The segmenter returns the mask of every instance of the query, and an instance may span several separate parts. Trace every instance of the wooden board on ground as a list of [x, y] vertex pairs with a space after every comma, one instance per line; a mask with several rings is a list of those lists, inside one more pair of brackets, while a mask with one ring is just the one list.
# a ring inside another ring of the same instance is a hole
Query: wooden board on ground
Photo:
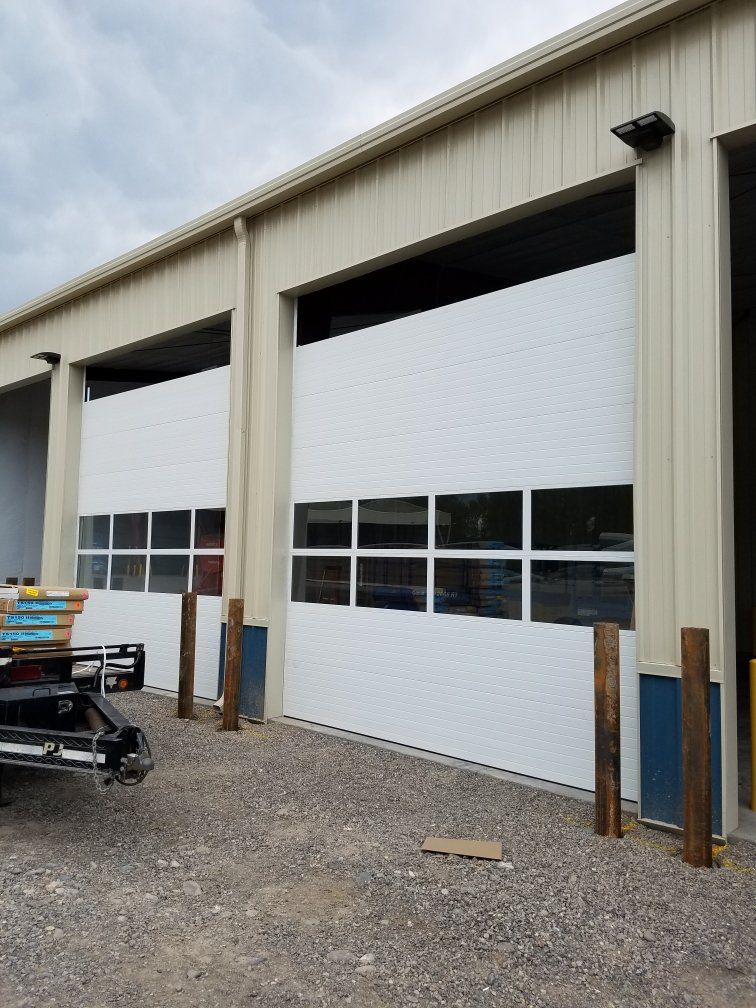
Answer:
[[422, 851], [450, 854], [467, 857], [495, 860], [502, 860], [502, 846], [500, 842], [477, 841], [459, 838], [437, 837], [426, 837], [421, 847]]

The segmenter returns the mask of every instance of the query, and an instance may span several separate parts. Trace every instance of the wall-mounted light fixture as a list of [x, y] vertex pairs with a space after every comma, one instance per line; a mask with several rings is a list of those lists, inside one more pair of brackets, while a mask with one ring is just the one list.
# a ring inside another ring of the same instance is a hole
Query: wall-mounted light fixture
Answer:
[[61, 359], [61, 355], [55, 352], [43, 351], [31, 355], [31, 359], [35, 359], [43, 361], [49, 365], [53, 366], [59, 363]]
[[612, 128], [611, 132], [630, 147], [646, 151], [650, 151], [660, 147], [665, 137], [674, 134], [675, 126], [672, 120], [662, 112], [654, 111]]

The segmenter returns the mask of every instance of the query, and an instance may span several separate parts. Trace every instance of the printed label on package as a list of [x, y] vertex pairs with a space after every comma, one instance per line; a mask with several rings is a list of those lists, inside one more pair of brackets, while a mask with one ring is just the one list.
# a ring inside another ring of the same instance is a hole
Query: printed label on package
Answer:
[[52, 615], [43, 615], [45, 614], [33, 615], [12, 613], [6, 615], [5, 621], [7, 625], [22, 625], [26, 626], [30, 625], [35, 626], [57, 625], [58, 616]]
[[21, 643], [36, 641], [49, 641], [53, 640], [53, 632], [49, 630], [37, 630], [28, 629], [24, 630], [0, 630], [0, 642]]
[[29, 600], [18, 600], [16, 604], [16, 609], [21, 610], [37, 612], [48, 610], [65, 610], [66, 605], [66, 601], [50, 600], [37, 601]]

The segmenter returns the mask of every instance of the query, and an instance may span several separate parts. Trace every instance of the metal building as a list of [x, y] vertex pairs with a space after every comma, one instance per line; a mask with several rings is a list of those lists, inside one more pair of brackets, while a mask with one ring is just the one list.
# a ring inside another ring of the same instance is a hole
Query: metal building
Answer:
[[[738, 671], [751, 648], [754, 556], [753, 386], [756, 290], [756, 7], [751, 0], [633, 0], [417, 107], [254, 191], [0, 317], [0, 579], [28, 576], [90, 586], [95, 600], [79, 632], [91, 643], [114, 634], [147, 639], [153, 685], [175, 686], [179, 592], [191, 585], [200, 593], [197, 691], [215, 697], [223, 644], [224, 599], [245, 598], [244, 709], [254, 717], [287, 715], [590, 790], [593, 786], [591, 623], [600, 618], [621, 623], [623, 672], [623, 792], [649, 821], [680, 824], [680, 627], [710, 628], [715, 829], [726, 834], [737, 827], [739, 775]], [[671, 118], [675, 131], [652, 150], [626, 144], [611, 129], [655, 112]], [[52, 366], [32, 356], [42, 351], [61, 355]]]

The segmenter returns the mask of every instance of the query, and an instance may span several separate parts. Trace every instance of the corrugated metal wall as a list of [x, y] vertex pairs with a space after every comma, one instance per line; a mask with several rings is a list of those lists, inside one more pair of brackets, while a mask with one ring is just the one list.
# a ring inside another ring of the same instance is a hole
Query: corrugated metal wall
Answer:
[[8, 385], [48, 371], [46, 366], [29, 360], [30, 354], [43, 349], [58, 351], [72, 364], [175, 328], [219, 314], [234, 307], [236, 286], [236, 240], [230, 231], [200, 243], [77, 299], [1, 335], [2, 371], [0, 382]]

